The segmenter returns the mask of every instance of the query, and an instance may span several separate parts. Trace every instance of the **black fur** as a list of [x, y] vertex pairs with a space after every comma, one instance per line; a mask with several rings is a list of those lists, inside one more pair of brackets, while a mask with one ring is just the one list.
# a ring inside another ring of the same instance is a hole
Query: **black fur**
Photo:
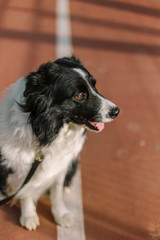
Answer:
[[72, 181], [73, 178], [76, 173], [76, 172], [78, 168], [79, 163], [78, 158], [77, 159], [73, 161], [71, 165], [70, 165], [64, 181], [64, 187], [69, 187], [71, 185]]
[[[26, 101], [25, 105], [20, 105], [24, 112], [30, 112], [30, 116], [29, 120], [32, 126], [33, 131], [39, 141], [40, 145], [46, 145], [51, 143], [55, 139], [64, 123], [72, 121], [78, 124], [84, 124], [84, 119], [92, 121], [100, 121], [100, 117], [97, 113], [99, 109], [100, 104], [98, 98], [93, 95], [89, 89], [88, 85], [77, 72], [71, 68], [79, 68], [86, 72], [87, 76], [87, 79], [95, 91], [95, 80], [84, 67], [81, 62], [73, 56], [70, 58], [63, 58], [58, 60], [54, 62], [49, 62], [45, 64], [41, 65], [37, 72], [32, 72], [27, 76], [26, 87], [24, 94]], [[76, 99], [75, 95], [81, 92], [86, 93], [86, 98], [80, 101]], [[75, 118], [76, 115], [79, 118]], [[93, 105], [93, 101], [94, 103], [94, 108]]]
[[4, 195], [6, 196], [7, 194], [6, 189], [7, 191], [7, 179], [10, 173], [11, 175], [13, 172], [14, 171], [10, 168], [7, 168], [5, 164], [5, 159], [2, 158], [2, 155], [0, 151], [0, 192]]

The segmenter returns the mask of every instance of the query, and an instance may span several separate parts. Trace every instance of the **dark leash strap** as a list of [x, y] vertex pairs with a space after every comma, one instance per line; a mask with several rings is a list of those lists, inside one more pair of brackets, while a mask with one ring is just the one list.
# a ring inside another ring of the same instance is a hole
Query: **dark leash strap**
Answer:
[[27, 184], [34, 174], [37, 168], [44, 158], [44, 156], [42, 152], [43, 151], [39, 151], [36, 156], [31, 168], [28, 174], [20, 188], [16, 191], [18, 192], [16, 192], [10, 196], [0, 201], [0, 206], [5, 204], [11, 201], [19, 192], [23, 187]]

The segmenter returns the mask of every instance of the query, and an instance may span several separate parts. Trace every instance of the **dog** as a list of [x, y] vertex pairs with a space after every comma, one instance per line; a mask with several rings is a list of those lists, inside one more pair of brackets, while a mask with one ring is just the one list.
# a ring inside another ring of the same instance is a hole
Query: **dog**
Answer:
[[119, 113], [119, 108], [113, 103], [102, 96], [96, 89], [96, 82], [94, 78], [87, 70], [84, 65], [74, 56], [57, 59], [55, 62], [48, 62], [40, 66], [36, 72], [32, 72], [25, 77], [21, 78], [14, 84], [10, 86], [3, 95], [0, 106], [0, 195], [2, 200], [17, 191], [26, 177], [29, 171], [39, 149], [43, 152], [44, 158], [29, 182], [16, 194], [15, 199], [20, 201], [21, 209], [20, 224], [29, 230], [35, 230], [40, 223], [36, 210], [36, 204], [41, 195], [48, 191], [51, 202], [51, 211], [54, 217], [56, 223], [64, 227], [70, 227], [73, 223], [73, 218], [69, 211], [67, 210], [63, 201], [63, 187], [69, 187], [78, 165], [78, 157], [85, 141], [86, 129], [96, 132], [102, 131], [104, 127], [104, 123], [112, 121]]

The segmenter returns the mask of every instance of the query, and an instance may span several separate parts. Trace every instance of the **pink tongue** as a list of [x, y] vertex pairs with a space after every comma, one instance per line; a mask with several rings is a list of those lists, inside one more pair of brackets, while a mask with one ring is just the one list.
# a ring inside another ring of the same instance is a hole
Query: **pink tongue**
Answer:
[[90, 124], [98, 129], [98, 131], [102, 131], [104, 128], [104, 123], [91, 122], [89, 121]]

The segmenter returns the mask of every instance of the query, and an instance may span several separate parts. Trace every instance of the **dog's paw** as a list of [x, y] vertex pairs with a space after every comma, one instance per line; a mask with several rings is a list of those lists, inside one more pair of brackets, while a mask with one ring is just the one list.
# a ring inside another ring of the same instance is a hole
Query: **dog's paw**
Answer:
[[38, 215], [36, 214], [37, 215], [25, 217], [23, 216], [20, 217], [20, 224], [24, 227], [30, 231], [33, 230], [35, 230], [40, 224]]
[[70, 227], [73, 225], [73, 218], [71, 214], [67, 213], [63, 214], [61, 217], [55, 218], [55, 219], [57, 223], [58, 224], [63, 227], [69, 228]]
[[61, 218], [60, 224], [61, 226], [69, 228], [70, 227], [73, 225], [73, 218], [69, 213], [65, 213], [67, 214], [64, 214]]

